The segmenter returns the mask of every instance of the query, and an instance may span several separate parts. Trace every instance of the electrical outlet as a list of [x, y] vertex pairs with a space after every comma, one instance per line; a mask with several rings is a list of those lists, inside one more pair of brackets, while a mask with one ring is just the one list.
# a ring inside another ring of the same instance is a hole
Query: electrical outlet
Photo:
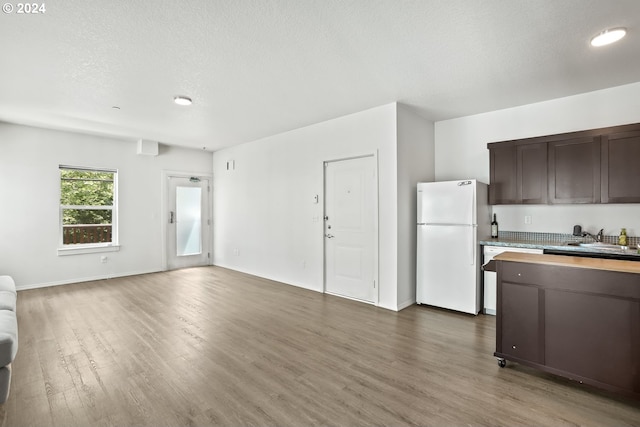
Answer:
[[235, 256], [239, 256], [240, 255], [238, 247], [237, 249], [236, 247], [233, 251], [233, 252]]
[[532, 224], [532, 216], [530, 215], [525, 215], [524, 218], [524, 223], [527, 224]]

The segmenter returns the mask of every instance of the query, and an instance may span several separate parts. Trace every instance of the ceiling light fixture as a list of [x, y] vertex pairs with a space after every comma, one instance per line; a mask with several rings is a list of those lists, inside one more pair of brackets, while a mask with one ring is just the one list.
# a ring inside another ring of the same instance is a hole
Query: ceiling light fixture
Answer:
[[174, 97], [174, 102], [179, 105], [184, 106], [188, 106], [192, 104], [192, 99], [186, 96], [179, 95]]
[[604, 46], [615, 42], [623, 38], [626, 34], [626, 28], [614, 28], [612, 29], [605, 30], [591, 39], [591, 46], [597, 47]]

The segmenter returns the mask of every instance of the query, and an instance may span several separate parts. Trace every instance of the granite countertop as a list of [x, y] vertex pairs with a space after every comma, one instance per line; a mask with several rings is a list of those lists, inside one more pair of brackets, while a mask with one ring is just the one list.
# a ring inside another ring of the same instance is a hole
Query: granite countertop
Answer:
[[569, 241], [547, 240], [533, 240], [513, 238], [507, 238], [503, 237], [495, 238], [486, 237], [479, 240], [479, 244], [486, 246], [506, 247], [538, 249], [559, 250], [572, 252], [600, 254], [619, 255], [638, 257], [640, 260], [640, 254], [635, 244], [627, 249], [620, 248], [619, 250], [605, 249], [594, 247], [572, 246], [567, 243], [576, 243]]

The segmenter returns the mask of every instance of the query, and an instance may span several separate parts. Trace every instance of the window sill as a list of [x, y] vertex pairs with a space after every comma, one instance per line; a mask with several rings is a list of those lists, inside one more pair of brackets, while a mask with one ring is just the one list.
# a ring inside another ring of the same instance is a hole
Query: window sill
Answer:
[[115, 245], [111, 244], [107, 245], [102, 245], [80, 244], [78, 245], [68, 246], [64, 246], [57, 249], [57, 255], [60, 256], [97, 253], [108, 252], [115, 252], [120, 250], [120, 245]]

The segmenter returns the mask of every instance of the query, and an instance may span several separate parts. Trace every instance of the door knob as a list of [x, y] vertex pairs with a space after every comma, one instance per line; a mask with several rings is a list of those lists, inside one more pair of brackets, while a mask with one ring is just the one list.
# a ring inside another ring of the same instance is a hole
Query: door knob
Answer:
[[333, 238], [335, 237], [331, 234], [325, 234], [325, 237], [329, 238]]

